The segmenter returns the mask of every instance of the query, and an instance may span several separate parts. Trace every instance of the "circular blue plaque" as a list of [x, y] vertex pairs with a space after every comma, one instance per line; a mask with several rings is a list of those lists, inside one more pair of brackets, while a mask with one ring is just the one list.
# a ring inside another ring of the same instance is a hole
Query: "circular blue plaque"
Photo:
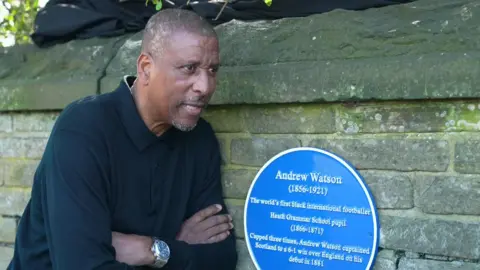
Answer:
[[378, 216], [374, 200], [359, 173], [343, 159], [329, 152], [314, 148], [300, 147], [281, 152], [266, 163], [257, 174], [251, 186], [246, 199], [244, 222], [245, 237], [249, 253], [257, 269], [267, 270], [314, 269], [368, 270], [373, 268], [378, 247], [379, 233]]

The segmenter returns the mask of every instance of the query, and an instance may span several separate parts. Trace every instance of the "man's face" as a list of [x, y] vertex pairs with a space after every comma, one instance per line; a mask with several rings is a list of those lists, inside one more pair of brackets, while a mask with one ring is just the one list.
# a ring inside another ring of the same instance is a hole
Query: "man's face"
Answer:
[[189, 131], [195, 127], [202, 111], [206, 106], [214, 92], [216, 88], [216, 75], [219, 64], [219, 50], [218, 41], [213, 37], [208, 37], [184, 32], [180, 32], [172, 35], [166, 43], [160, 56], [155, 59], [150, 77], [148, 89], [148, 99], [157, 115], [161, 116], [163, 120], [183, 131]]

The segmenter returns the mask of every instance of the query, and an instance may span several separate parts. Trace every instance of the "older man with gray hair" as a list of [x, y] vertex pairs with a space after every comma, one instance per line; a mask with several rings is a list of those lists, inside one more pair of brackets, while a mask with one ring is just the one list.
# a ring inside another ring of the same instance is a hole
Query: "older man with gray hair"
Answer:
[[44, 154], [35, 174], [31, 197], [20, 221], [16, 239], [14, 256], [8, 268], [12, 270], [115, 270], [160, 268], [165, 269], [233, 270], [236, 266], [237, 258], [232, 220], [224, 203], [220, 178], [221, 157], [218, 142], [210, 124], [200, 117], [216, 88], [216, 75], [220, 64], [218, 39], [214, 30], [204, 19], [189, 10], [167, 9], [156, 14], [149, 21], [145, 29], [141, 52], [136, 63], [137, 76], [125, 76], [115, 91], [82, 99], [69, 104], [60, 115], [52, 131]]

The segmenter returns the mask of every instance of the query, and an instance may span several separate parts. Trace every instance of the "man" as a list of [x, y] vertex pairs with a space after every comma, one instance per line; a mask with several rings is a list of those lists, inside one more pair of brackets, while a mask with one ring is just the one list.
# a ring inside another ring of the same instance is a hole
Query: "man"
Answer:
[[31, 198], [21, 219], [15, 244], [15, 253], [8, 270], [38, 270], [55, 269], [64, 270], [177, 269], [224, 270], [235, 269], [237, 258], [232, 222], [222, 198], [219, 145], [210, 125], [199, 116], [214, 92], [219, 61], [219, 45], [214, 29], [194, 12], [170, 9], [158, 13], [150, 19], [146, 27], [140, 55], [137, 62], [137, 77], [126, 76], [115, 91], [75, 102], [66, 107], [55, 124], [44, 154], [35, 175]]

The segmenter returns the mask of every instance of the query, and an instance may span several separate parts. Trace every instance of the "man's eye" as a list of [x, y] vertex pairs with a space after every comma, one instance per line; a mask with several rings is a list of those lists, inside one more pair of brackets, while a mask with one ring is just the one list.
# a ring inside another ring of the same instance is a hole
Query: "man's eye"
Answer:
[[183, 68], [187, 71], [189, 72], [193, 72], [195, 70], [195, 66], [193, 65], [185, 65]]

